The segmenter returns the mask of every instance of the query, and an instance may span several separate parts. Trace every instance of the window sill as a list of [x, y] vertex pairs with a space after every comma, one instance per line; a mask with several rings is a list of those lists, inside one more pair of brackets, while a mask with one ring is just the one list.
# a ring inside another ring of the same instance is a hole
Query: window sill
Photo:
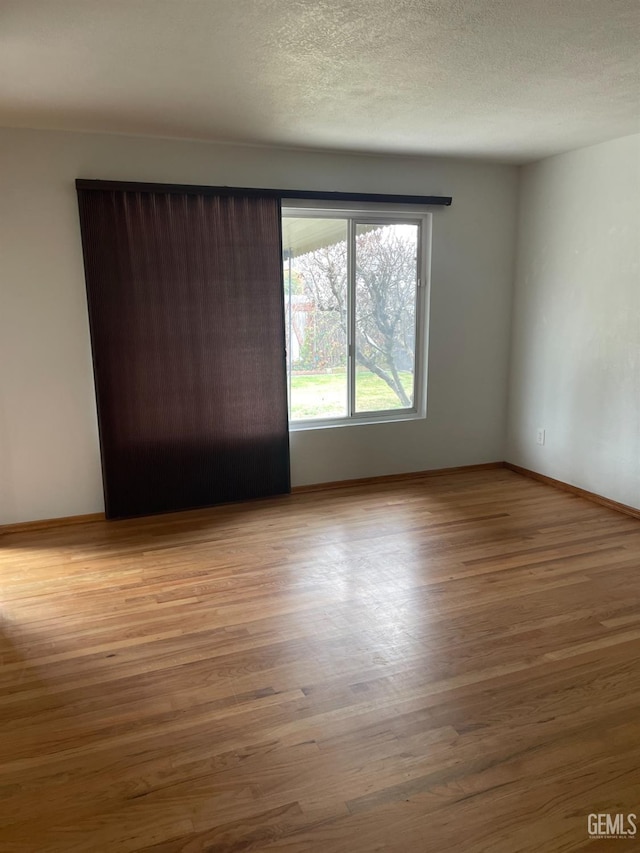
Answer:
[[410, 411], [403, 413], [390, 413], [383, 415], [365, 415], [348, 418], [324, 419], [317, 419], [305, 421], [289, 421], [289, 431], [294, 432], [368, 425], [395, 423], [426, 419], [426, 413]]

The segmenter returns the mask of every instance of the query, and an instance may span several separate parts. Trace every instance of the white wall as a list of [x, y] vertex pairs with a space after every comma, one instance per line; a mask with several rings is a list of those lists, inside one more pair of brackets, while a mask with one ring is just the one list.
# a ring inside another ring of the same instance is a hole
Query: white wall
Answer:
[[[632, 136], [540, 161], [523, 169], [520, 191], [518, 257], [513, 319], [507, 460], [634, 507], [640, 507], [640, 136]], [[536, 428], [546, 429], [546, 445], [536, 445]]]
[[140, 138], [0, 129], [0, 523], [94, 512], [103, 509], [99, 453], [81, 251], [74, 184], [75, 177], [350, 191], [454, 195], [453, 206], [434, 213], [428, 420], [295, 433], [291, 435], [293, 483], [301, 484], [501, 460], [505, 449], [506, 395], [517, 175], [515, 167], [460, 161], [378, 157], [227, 146]]

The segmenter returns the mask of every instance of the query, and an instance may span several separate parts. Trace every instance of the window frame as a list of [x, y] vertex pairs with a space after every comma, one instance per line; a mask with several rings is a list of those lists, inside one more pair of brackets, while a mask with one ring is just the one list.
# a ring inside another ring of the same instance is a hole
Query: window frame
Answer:
[[[364, 203], [358, 205], [315, 202], [282, 199], [282, 217], [330, 219], [344, 219], [347, 223], [347, 303], [348, 307], [347, 364], [347, 414], [343, 416], [294, 420], [291, 416], [291, 396], [289, 354], [286, 354], [289, 392], [288, 402], [289, 414], [289, 430], [293, 432], [358, 425], [407, 421], [426, 418], [427, 390], [427, 365], [431, 269], [432, 213], [423, 206], [408, 207], [404, 205]], [[355, 342], [356, 337], [355, 283], [356, 261], [354, 249], [357, 224], [379, 224], [409, 224], [418, 226], [418, 245], [416, 299], [416, 340], [414, 358], [414, 383], [413, 406], [408, 408], [361, 412], [355, 412], [356, 374]]]

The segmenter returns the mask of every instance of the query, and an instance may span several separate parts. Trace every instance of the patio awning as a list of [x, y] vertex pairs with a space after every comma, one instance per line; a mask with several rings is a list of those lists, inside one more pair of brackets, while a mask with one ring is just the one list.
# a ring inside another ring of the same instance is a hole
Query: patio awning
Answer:
[[[314, 217], [293, 217], [285, 216], [283, 220], [282, 230], [283, 240], [283, 251], [286, 257], [291, 256], [296, 257], [320, 248], [346, 241], [347, 235], [347, 227], [345, 219], [322, 219]], [[367, 226], [359, 225], [359, 234], [364, 230], [372, 230], [378, 226], [373, 225]]]

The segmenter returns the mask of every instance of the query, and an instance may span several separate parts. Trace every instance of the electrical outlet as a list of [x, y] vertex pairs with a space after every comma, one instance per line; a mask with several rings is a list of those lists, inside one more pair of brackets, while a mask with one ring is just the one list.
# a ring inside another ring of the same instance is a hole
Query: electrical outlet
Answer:
[[536, 432], [536, 441], [538, 445], [544, 446], [545, 442], [545, 429], [539, 427]]

